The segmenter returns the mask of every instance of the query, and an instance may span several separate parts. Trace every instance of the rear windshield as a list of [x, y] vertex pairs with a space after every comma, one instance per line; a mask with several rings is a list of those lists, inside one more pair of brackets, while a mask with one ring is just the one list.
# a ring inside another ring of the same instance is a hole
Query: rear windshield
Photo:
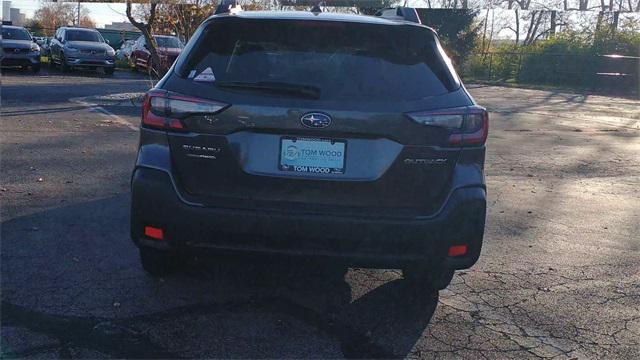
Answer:
[[76, 41], [99, 42], [103, 42], [101, 35], [96, 31], [92, 31], [70, 30], [66, 30], [66, 41]]
[[2, 37], [3, 39], [12, 40], [31, 40], [31, 38], [29, 34], [25, 29], [9, 28], [3, 28], [2, 31]]
[[207, 26], [177, 67], [179, 74], [184, 77], [195, 69], [197, 74], [211, 66], [217, 83], [230, 82], [274, 82], [310, 86], [320, 90], [320, 100], [330, 100], [393, 101], [414, 100], [446, 93], [459, 88], [459, 82], [445, 62], [436, 38], [430, 29], [409, 25], [385, 25], [322, 21], [277, 20], [227, 18], [215, 20]]
[[156, 37], [155, 39], [159, 47], [170, 48], [182, 48], [183, 46], [179, 39], [172, 37]]

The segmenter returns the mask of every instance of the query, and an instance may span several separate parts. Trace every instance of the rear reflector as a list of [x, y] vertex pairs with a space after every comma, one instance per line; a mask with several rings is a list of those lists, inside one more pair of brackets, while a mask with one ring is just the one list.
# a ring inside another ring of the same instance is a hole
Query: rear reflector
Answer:
[[467, 245], [457, 245], [449, 247], [448, 252], [448, 256], [452, 257], [465, 255], [467, 252]]
[[163, 240], [163, 231], [162, 229], [149, 226], [145, 226], [144, 231], [145, 236], [158, 240]]

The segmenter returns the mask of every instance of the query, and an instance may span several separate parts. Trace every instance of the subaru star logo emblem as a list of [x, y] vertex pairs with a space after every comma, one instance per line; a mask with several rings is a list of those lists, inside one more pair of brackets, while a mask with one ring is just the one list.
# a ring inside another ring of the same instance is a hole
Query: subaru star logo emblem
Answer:
[[321, 113], [317, 113], [307, 113], [301, 117], [301, 122], [305, 127], [312, 128], [325, 128], [329, 126], [332, 122], [331, 117], [325, 114]]

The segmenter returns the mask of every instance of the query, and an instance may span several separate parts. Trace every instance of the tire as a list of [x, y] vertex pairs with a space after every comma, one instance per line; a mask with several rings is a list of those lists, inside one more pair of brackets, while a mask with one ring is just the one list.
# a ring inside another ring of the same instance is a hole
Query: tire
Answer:
[[64, 55], [61, 55], [60, 60], [61, 71], [64, 73], [65, 73], [69, 72], [70, 68], [67, 64]]
[[140, 261], [143, 268], [147, 273], [153, 277], [160, 277], [174, 273], [179, 267], [180, 263], [176, 255], [169, 252], [147, 247], [140, 247], [139, 249]]
[[109, 75], [113, 75], [115, 70], [116, 69], [112, 67], [110, 68], [105, 68], [105, 70], [104, 68], [105, 74]]
[[435, 292], [446, 288], [450, 283], [454, 274], [454, 270], [449, 269], [433, 268], [418, 266], [409, 267], [402, 270], [403, 278], [408, 281], [414, 286], [429, 292]]
[[33, 73], [38, 73], [40, 71], [41, 67], [41, 65], [39, 64], [35, 65], [32, 65], [31, 69]]

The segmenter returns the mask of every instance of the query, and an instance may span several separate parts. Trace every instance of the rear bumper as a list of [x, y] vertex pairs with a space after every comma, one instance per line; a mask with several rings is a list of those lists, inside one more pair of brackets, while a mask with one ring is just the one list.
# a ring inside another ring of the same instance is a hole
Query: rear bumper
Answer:
[[[319, 256], [340, 259], [350, 264], [366, 266], [397, 267], [415, 263], [441, 265], [455, 269], [468, 268], [476, 262], [480, 254], [484, 228], [486, 201], [485, 188], [478, 186], [457, 189], [451, 193], [445, 206], [434, 216], [427, 218], [411, 218], [405, 219], [374, 217], [362, 217], [293, 212], [274, 212], [206, 207], [188, 204], [180, 198], [168, 173], [154, 169], [139, 167], [134, 172], [132, 181], [131, 236], [136, 245], [183, 251], [198, 249], [213, 249], [219, 251]], [[144, 226], [163, 228], [164, 240], [153, 240], [144, 236]], [[450, 246], [463, 244], [469, 247], [466, 255], [448, 258], [447, 251]]]

